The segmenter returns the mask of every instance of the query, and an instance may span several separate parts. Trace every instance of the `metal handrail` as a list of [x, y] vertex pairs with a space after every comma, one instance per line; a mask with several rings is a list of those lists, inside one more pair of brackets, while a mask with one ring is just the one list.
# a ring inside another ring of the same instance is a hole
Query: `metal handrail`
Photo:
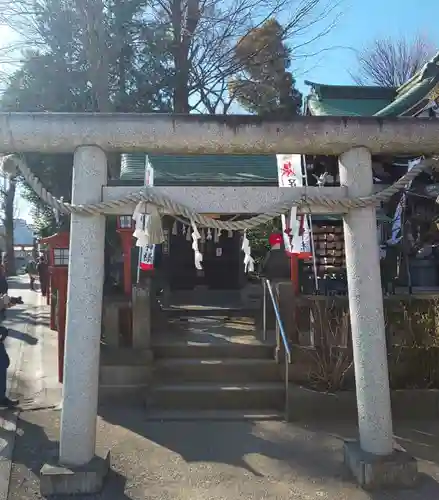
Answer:
[[264, 342], [267, 338], [266, 317], [266, 289], [268, 289], [271, 300], [274, 310], [276, 318], [277, 326], [278, 327], [280, 336], [276, 339], [277, 341], [277, 348], [279, 348], [280, 344], [279, 340], [282, 339], [283, 344], [287, 357], [289, 363], [291, 363], [291, 350], [289, 346], [287, 338], [281, 318], [277, 302], [274, 295], [271, 283], [268, 279], [263, 279], [264, 293], [263, 316], [263, 326]]
[[291, 351], [280, 314], [280, 313], [277, 301], [274, 295], [272, 286], [269, 280], [263, 277], [263, 340], [266, 342], [267, 338], [266, 309], [267, 305], [266, 300], [266, 290], [268, 289], [275, 314], [276, 320], [276, 360], [279, 364], [279, 353], [282, 341], [285, 353], [285, 417], [288, 422], [289, 418], [289, 366], [292, 362], [292, 358]]

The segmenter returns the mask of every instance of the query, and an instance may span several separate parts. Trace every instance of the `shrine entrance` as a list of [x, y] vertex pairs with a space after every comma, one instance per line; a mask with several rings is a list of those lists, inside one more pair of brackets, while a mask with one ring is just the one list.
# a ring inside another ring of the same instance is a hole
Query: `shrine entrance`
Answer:
[[[436, 155], [438, 150], [439, 122], [432, 120], [347, 117], [296, 117], [289, 121], [277, 122], [253, 116], [207, 116], [195, 115], [78, 113], [2, 113], [0, 117], [1, 152], [32, 153], [73, 153], [73, 183], [71, 205], [57, 200], [43, 188], [21, 157], [7, 156], [2, 161], [3, 170], [14, 177], [19, 169], [31, 187], [54, 209], [71, 214], [69, 269], [63, 397], [60, 433], [59, 464], [43, 466], [42, 474], [48, 486], [52, 477], [57, 485], [69, 483], [75, 493], [96, 493], [109, 466], [109, 459], [96, 461], [96, 433], [104, 272], [105, 215], [131, 213], [136, 202], [149, 203], [157, 214], [160, 207], [180, 217], [196, 217], [200, 226], [219, 227], [202, 214], [262, 214], [257, 220], [259, 224], [293, 206], [306, 213], [343, 213], [352, 339], [358, 409], [359, 443], [350, 442], [345, 445], [345, 460], [362, 484], [373, 486], [383, 478], [396, 484], [405, 473], [410, 483], [416, 479], [416, 470], [412, 471], [413, 457], [401, 458], [403, 451], [394, 449], [385, 329], [376, 228], [376, 207], [412, 180], [423, 169], [435, 167], [437, 159], [427, 159], [389, 189], [373, 195], [372, 155], [386, 153]], [[268, 153], [293, 151], [298, 154], [339, 156], [340, 187], [264, 187], [236, 185], [232, 187], [164, 186], [134, 193], [131, 186], [108, 186], [107, 153], [128, 151], [182, 152]], [[149, 300], [148, 289], [139, 287], [132, 300]], [[232, 229], [243, 231], [250, 228], [252, 218], [233, 225]], [[289, 392], [287, 370], [284, 389], [281, 394], [287, 405]], [[284, 335], [279, 335], [279, 347], [283, 342], [286, 352], [290, 349]], [[246, 389], [238, 393], [234, 385], [231, 390], [240, 397], [250, 392]], [[153, 238], [148, 244], [161, 244], [162, 236]], [[83, 481], [84, 474], [91, 474], [94, 481]], [[164, 392], [164, 398], [168, 401], [174, 393]], [[217, 394], [223, 396], [226, 392], [221, 385]], [[195, 258], [202, 250], [195, 248]]]
[[193, 263], [193, 251], [191, 247], [192, 241], [186, 239], [186, 236], [180, 232], [180, 233], [170, 236], [169, 255], [167, 264], [169, 271], [168, 278], [171, 291], [188, 290], [192, 290], [197, 285], [197, 271]]
[[217, 239], [207, 239], [202, 243], [203, 263], [203, 270], [197, 270], [194, 265], [194, 256], [192, 248], [192, 239], [188, 239], [181, 231], [170, 236], [169, 256], [167, 265], [169, 270], [168, 278], [171, 291], [192, 290], [201, 285], [211, 290], [238, 290], [242, 285], [242, 257], [240, 247], [242, 236], [238, 233], [228, 234], [227, 232], [220, 234]]
[[229, 235], [227, 233], [221, 234], [218, 241], [211, 240], [205, 241], [204, 252], [204, 280], [205, 284], [209, 289], [216, 290], [234, 290], [241, 287], [242, 281], [240, 278], [241, 267], [240, 234], [236, 233]]

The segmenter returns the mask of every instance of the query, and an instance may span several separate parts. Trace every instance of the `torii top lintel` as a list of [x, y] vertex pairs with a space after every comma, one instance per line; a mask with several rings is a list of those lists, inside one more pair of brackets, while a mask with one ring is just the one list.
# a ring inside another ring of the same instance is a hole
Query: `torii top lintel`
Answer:
[[338, 155], [354, 147], [366, 147], [374, 154], [439, 154], [439, 120], [414, 118], [344, 117], [325, 116], [321, 117], [299, 116], [285, 122], [246, 115], [225, 116], [103, 113], [0, 113], [0, 153], [22, 153], [26, 152], [69, 153], [81, 146], [96, 145], [106, 151], [127, 152], [206, 154], [257, 154], [266, 153], [270, 154], [295, 153], [320, 155]]

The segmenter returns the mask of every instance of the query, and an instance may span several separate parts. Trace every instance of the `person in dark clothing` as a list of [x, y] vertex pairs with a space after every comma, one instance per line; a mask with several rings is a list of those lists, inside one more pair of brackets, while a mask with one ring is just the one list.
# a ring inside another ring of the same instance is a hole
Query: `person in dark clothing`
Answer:
[[8, 294], [8, 290], [9, 290], [7, 279], [5, 273], [4, 267], [2, 266], [0, 266], [0, 295], [4, 295]]
[[37, 270], [39, 278], [40, 284], [41, 292], [44, 297], [46, 297], [48, 291], [49, 271], [48, 265], [43, 256], [42, 255], [39, 259], [37, 266]]
[[[9, 289], [7, 280], [5, 275], [5, 271], [3, 266], [0, 266], [0, 297], [8, 294], [8, 289]], [[4, 320], [6, 317], [6, 307], [3, 305], [0, 309], [0, 321]]]
[[30, 290], [35, 290], [35, 285], [34, 287], [36, 272], [37, 274], [36, 264], [33, 260], [29, 262], [28, 263], [25, 270], [29, 277], [29, 282]]
[[10, 360], [6, 350], [5, 343], [4, 343], [8, 335], [8, 330], [4, 326], [0, 326], [0, 407], [4, 407], [11, 408], [17, 406], [18, 402], [10, 399], [6, 396], [7, 382], [7, 370], [10, 364]]
[[282, 234], [278, 233], [272, 233], [269, 238], [270, 249], [261, 265], [260, 274], [271, 281], [276, 281], [289, 280], [291, 275], [290, 261], [282, 245], [283, 241]]

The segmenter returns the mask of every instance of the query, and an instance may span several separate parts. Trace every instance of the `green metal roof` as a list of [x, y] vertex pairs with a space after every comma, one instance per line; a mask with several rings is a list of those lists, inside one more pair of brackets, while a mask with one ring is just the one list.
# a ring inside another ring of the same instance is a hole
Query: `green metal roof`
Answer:
[[430, 62], [426, 64], [422, 71], [420, 72], [408, 82], [399, 89], [395, 100], [385, 108], [374, 115], [382, 117], [387, 116], [411, 116], [422, 110], [428, 103], [431, 99], [430, 95], [436, 90], [439, 83], [439, 52]]
[[391, 103], [396, 95], [398, 89], [372, 86], [347, 86], [327, 85], [306, 81], [305, 83], [311, 87], [312, 91], [307, 100], [308, 111], [313, 115], [320, 116], [371, 116]]
[[398, 89], [394, 88], [359, 86], [342, 86], [326, 85], [310, 82], [304, 82], [312, 87], [312, 91], [307, 100], [308, 111], [311, 115], [320, 116], [372, 116], [385, 117], [412, 116], [423, 110], [431, 99], [431, 94], [437, 91], [439, 83], [439, 52], [431, 61], [427, 63], [421, 71]]
[[340, 99], [330, 99], [322, 101], [314, 95], [308, 97], [308, 108], [312, 115], [317, 116], [371, 116], [373, 115], [385, 107], [392, 101], [379, 99], [374, 100]]
[[120, 180], [143, 182], [145, 173], [146, 158], [154, 169], [154, 185], [231, 185], [235, 184], [244, 185], [278, 185], [277, 163], [275, 155], [186, 155], [182, 156], [170, 155], [124, 154], [122, 158]]

